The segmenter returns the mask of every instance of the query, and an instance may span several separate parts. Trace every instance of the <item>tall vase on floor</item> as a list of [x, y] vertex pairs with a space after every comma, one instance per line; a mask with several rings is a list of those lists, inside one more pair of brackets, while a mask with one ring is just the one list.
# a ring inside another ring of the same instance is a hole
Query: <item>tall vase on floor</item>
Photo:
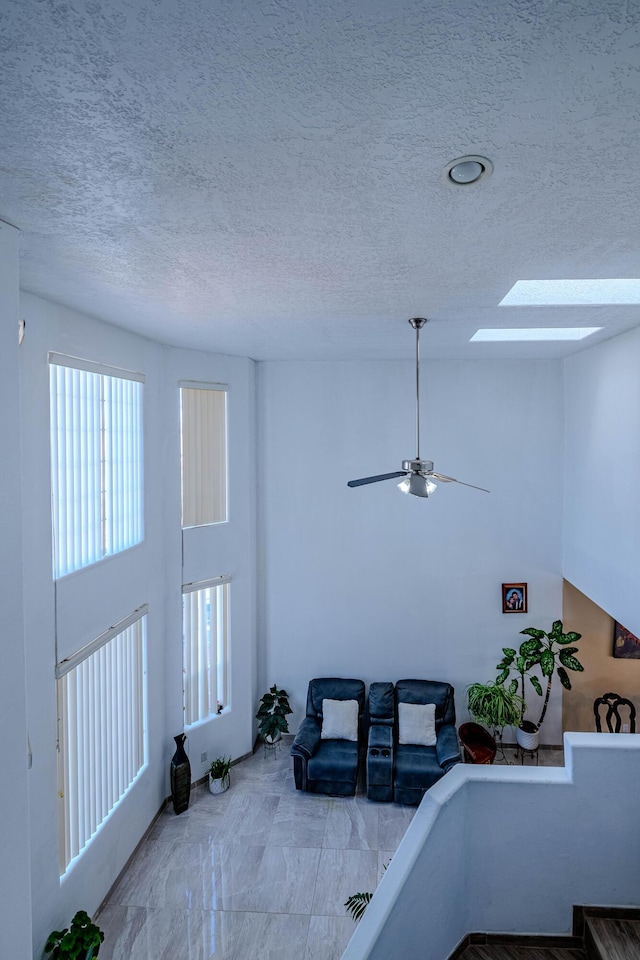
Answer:
[[170, 771], [171, 793], [174, 811], [177, 815], [183, 812], [188, 808], [189, 803], [191, 782], [191, 771], [189, 759], [184, 749], [184, 744], [187, 737], [183, 734], [174, 737], [177, 749], [171, 761]]

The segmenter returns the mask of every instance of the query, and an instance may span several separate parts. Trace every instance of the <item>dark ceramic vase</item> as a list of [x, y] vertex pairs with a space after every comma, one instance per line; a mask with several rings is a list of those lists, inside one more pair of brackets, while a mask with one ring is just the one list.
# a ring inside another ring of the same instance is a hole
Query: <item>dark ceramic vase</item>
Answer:
[[183, 812], [188, 808], [189, 803], [191, 782], [191, 771], [189, 759], [184, 749], [185, 735], [181, 734], [174, 738], [177, 749], [171, 761], [170, 773], [171, 793], [174, 811], [177, 815]]

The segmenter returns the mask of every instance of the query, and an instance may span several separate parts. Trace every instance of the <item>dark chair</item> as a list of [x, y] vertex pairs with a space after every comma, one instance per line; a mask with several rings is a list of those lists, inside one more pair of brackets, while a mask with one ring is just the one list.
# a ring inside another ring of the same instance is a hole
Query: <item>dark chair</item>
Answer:
[[[418, 805], [426, 791], [450, 769], [462, 760], [455, 722], [454, 688], [449, 683], [412, 679], [398, 681], [395, 687], [396, 720], [395, 725], [394, 790], [394, 802], [410, 805]], [[399, 706], [403, 704], [435, 704], [435, 726], [436, 744], [431, 746], [410, 743], [404, 744], [399, 742]]]
[[476, 764], [492, 764], [496, 755], [497, 747], [494, 737], [482, 726], [474, 722], [465, 722], [458, 729], [459, 738], [462, 748], [465, 762]]
[[368, 799], [381, 802], [392, 802], [393, 796], [394, 731], [395, 710], [394, 687], [392, 682], [375, 682], [370, 685], [368, 700], [368, 721], [369, 725], [366, 764], [366, 790]]
[[[296, 789], [323, 794], [346, 796], [354, 795], [356, 790], [363, 733], [363, 720], [365, 705], [365, 685], [360, 679], [320, 678], [310, 681], [307, 694], [306, 715], [300, 726], [291, 749]], [[322, 739], [323, 703], [324, 699], [335, 700], [354, 700], [358, 703], [357, 740], [337, 739]]]
[[594, 713], [597, 732], [602, 732], [601, 723], [602, 713], [606, 707], [605, 719], [609, 733], [620, 733], [623, 721], [620, 711], [621, 707], [627, 708], [628, 712], [629, 733], [635, 733], [635, 726], [636, 710], [634, 705], [629, 699], [621, 697], [617, 694], [611, 692], [605, 694], [594, 701]]

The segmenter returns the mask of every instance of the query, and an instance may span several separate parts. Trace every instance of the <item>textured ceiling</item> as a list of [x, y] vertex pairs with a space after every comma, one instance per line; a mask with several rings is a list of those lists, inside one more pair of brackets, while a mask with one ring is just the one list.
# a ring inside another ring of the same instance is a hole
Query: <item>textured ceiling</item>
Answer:
[[[0, 217], [20, 227], [22, 288], [168, 343], [264, 359], [410, 358], [414, 341], [405, 319], [416, 313], [432, 318], [423, 340], [425, 357], [554, 357], [585, 348], [572, 344], [468, 344], [478, 326], [604, 325], [586, 345], [640, 323], [640, 306], [500, 308], [498, 304], [517, 278], [639, 277], [640, 0], [315, 0], [3, 0], [0, 10]], [[494, 175], [474, 186], [454, 187], [444, 180], [443, 167], [467, 152], [492, 158]]]

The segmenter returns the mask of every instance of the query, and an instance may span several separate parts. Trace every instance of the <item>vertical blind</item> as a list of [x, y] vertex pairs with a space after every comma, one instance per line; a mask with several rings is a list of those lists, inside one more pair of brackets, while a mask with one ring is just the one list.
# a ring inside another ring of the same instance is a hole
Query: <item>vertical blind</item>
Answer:
[[226, 387], [219, 385], [203, 385], [196, 387], [181, 385], [182, 505], [182, 526], [186, 527], [221, 522], [227, 520], [227, 420]]
[[229, 703], [228, 690], [229, 661], [228, 652], [228, 618], [230, 577], [225, 576], [208, 581], [202, 581], [183, 586], [183, 656], [185, 725], [187, 726], [214, 715]]
[[73, 859], [78, 855], [128, 790], [146, 762], [146, 605], [111, 629], [72, 658], [57, 665], [58, 725], [58, 763], [60, 807], [60, 872], [64, 873]]
[[142, 376], [50, 353], [50, 425], [54, 578], [57, 578], [138, 543], [143, 539], [143, 467]]

